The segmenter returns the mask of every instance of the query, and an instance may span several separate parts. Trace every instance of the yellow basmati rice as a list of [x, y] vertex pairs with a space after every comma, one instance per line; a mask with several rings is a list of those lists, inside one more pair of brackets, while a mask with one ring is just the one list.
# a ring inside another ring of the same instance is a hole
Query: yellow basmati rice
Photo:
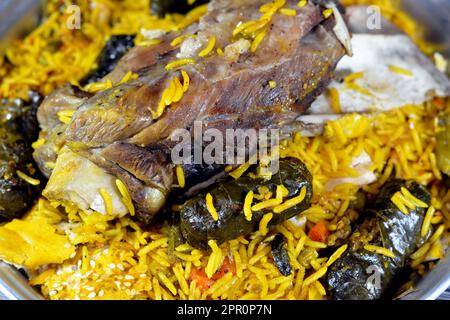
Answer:
[[[407, 188], [401, 187], [401, 191], [404, 197], [410, 201], [416, 206], [424, 208], [427, 208], [428, 206], [426, 203], [420, 200], [411, 194]], [[421, 152], [419, 151], [421, 150], [417, 149], [418, 152]]]
[[184, 171], [182, 166], [178, 165], [176, 168], [176, 173], [178, 184], [181, 188], [184, 188], [185, 186], [185, 180]]
[[199, 58], [200, 57], [204, 57], [208, 55], [214, 48], [216, 43], [216, 38], [217, 37], [213, 36], [209, 39], [208, 43], [205, 48], [198, 53]]
[[280, 199], [270, 199], [258, 203], [254, 205], [251, 207], [252, 211], [258, 211], [269, 208], [274, 207], [280, 204], [283, 201]]
[[307, 5], [308, 1], [309, 0], [300, 0], [297, 5], [301, 8]]
[[259, 231], [260, 231], [262, 235], [266, 235], [268, 232], [268, 224], [273, 217], [273, 215], [272, 213], [268, 213], [263, 216], [264, 217], [260, 220], [259, 227]]
[[122, 197], [122, 199], [121, 199], [123, 203], [127, 208], [131, 216], [134, 216], [135, 214], [135, 210], [133, 202], [131, 197], [126, 186], [125, 185], [120, 179], [116, 179], [115, 183]]
[[372, 245], [365, 245], [364, 248], [365, 250], [379, 254], [392, 258], [395, 258], [395, 254], [390, 250], [383, 247]]
[[249, 191], [246, 196], [244, 202], [244, 206], [243, 208], [245, 217], [247, 221], [251, 221], [252, 216], [252, 212], [251, 205], [253, 201], [253, 197], [254, 195], [253, 191]]
[[[418, 106], [405, 106], [395, 111], [366, 115], [347, 115], [326, 125], [324, 136], [304, 137], [298, 134], [281, 144], [280, 155], [296, 157], [304, 162], [313, 176], [313, 198], [311, 208], [301, 214], [307, 224], [295, 225], [288, 220], [272, 229], [286, 237], [286, 246], [292, 265], [292, 276], [282, 277], [273, 262], [267, 244], [274, 235], [266, 228], [250, 235], [225, 242], [219, 246], [214, 242], [209, 242], [212, 253], [195, 249], [186, 244], [179, 245], [172, 254], [169, 249], [169, 233], [166, 226], [143, 229], [128, 217], [118, 219], [94, 212], [88, 214], [69, 205], [63, 206], [41, 198], [35, 208], [23, 219], [43, 219], [53, 226], [76, 250], [73, 256], [61, 263], [33, 270], [32, 285], [40, 285], [43, 296], [52, 299], [281, 299], [326, 299], [320, 279], [326, 274], [327, 267], [345, 251], [341, 246], [328, 260], [321, 251], [328, 244], [312, 241], [306, 234], [312, 224], [324, 219], [329, 221], [350, 214], [349, 205], [360, 188], [350, 184], [337, 185], [332, 191], [327, 188], [328, 179], [356, 175], [351, 166], [351, 159], [365, 151], [372, 160], [371, 166], [378, 180], [362, 189], [375, 194], [394, 172], [397, 178], [412, 178], [421, 183], [434, 186], [443, 178], [437, 167], [434, 140], [438, 127], [435, 121], [439, 108], [431, 101]], [[23, 41], [15, 43], [7, 52], [11, 65], [0, 63], [0, 97], [25, 98], [29, 88], [37, 89], [45, 95], [66, 82], [76, 83], [90, 71], [105, 41], [110, 35], [138, 33], [142, 29], [178, 30], [198, 20], [206, 11], [206, 6], [201, 6], [185, 16], [174, 14], [161, 19], [149, 16], [147, 0], [99, 1], [79, 1], [83, 14], [82, 30], [74, 34], [65, 28], [66, 15], [57, 1], [50, 0], [48, 4], [51, 14], [44, 24]], [[450, 215], [447, 205], [450, 199], [450, 193], [432, 186], [432, 204], [436, 211], [430, 222], [436, 230], [426, 244], [415, 253], [413, 266], [419, 268], [425, 256], [435, 250], [440, 255], [439, 242], [446, 233]], [[252, 40], [252, 49], [256, 49], [263, 39], [272, 15], [285, 5], [285, 1], [277, 0], [261, 7], [261, 19], [238, 25], [237, 37], [244, 36]], [[229, 272], [204, 291], [196, 279], [190, 279], [194, 269], [204, 270], [210, 278], [219, 270], [226, 256], [236, 268], [236, 276]], [[384, 14], [398, 23], [411, 35], [416, 31], [401, 10], [393, 10], [388, 1], [364, 0], [343, 0], [344, 4], [354, 3], [379, 4]], [[190, 80], [185, 70], [181, 70], [182, 82], [177, 78], [161, 101], [166, 102], [180, 98], [180, 86], [184, 93], [188, 88]], [[366, 94], [372, 94], [355, 82], [364, 75], [362, 71], [345, 77], [350, 88]], [[134, 212], [132, 200], [123, 183], [115, 182], [130, 213]], [[269, 190], [259, 190], [253, 197], [261, 202], [269, 200], [274, 196]], [[410, 206], [423, 206], [402, 190], [401, 195]], [[235, 179], [245, 173], [250, 165], [246, 164], [234, 172]], [[61, 49], [51, 52], [48, 43], [62, 42]], [[181, 67], [186, 61], [175, 61], [168, 69]], [[47, 141], [40, 139], [33, 144], [33, 149], [41, 146]], [[124, 75], [123, 81], [131, 81], [133, 75]], [[70, 121], [71, 114], [64, 114], [64, 122]], [[298, 3], [299, 8], [308, 2], [303, 0]], [[102, 83], [105, 88], [113, 83]], [[101, 12], [108, 12], [106, 19]]]
[[182, 85], [183, 92], [186, 92], [188, 90], [189, 86], [190, 80], [189, 76], [185, 70], [181, 70], [181, 72], [183, 80], [183, 87]]
[[435, 212], [435, 210], [433, 206], [430, 206], [427, 211], [424, 218], [421, 230], [421, 236], [424, 237], [426, 236], [429, 231], [430, 227], [431, 221]]
[[296, 16], [297, 13], [295, 9], [289, 8], [282, 8], [278, 11], [282, 14], [288, 16]]
[[19, 170], [16, 170], [18, 177], [30, 184], [36, 186], [40, 184], [40, 181], [37, 179], [31, 177], [23, 172]]
[[348, 246], [348, 244], [344, 244], [333, 253], [328, 260], [326, 264], [326, 267], [328, 267], [332, 264], [347, 250]]
[[305, 279], [303, 283], [303, 287], [307, 287], [308, 286], [314, 282], [318, 280], [325, 275], [327, 271], [327, 267], [322, 267], [314, 273]]
[[405, 76], [409, 76], [409, 77], [413, 76], [413, 73], [411, 71], [401, 68], [397, 66], [392, 65], [388, 65], [388, 67], [391, 72]]
[[207, 193], [206, 198], [206, 206], [208, 211], [211, 215], [216, 222], [219, 218], [219, 216], [214, 206], [213, 199], [212, 195], [209, 193]]
[[167, 70], [171, 70], [187, 65], [196, 63], [194, 59], [184, 58], [186, 59], [181, 59], [173, 61], [167, 64], [165, 68]]
[[107, 191], [106, 189], [102, 188], [98, 190], [103, 200], [106, 213], [109, 215], [111, 215], [113, 214], [113, 210], [112, 199], [110, 195]]
[[281, 204], [277, 204], [273, 210], [274, 213], [280, 213], [301, 203], [304, 199], [306, 195], [306, 187], [302, 187], [298, 196], [295, 197], [287, 200], [283, 203]]
[[325, 9], [323, 12], [323, 14], [324, 18], [329, 18], [333, 13], [333, 9], [331, 8], [327, 8], [329, 9]]

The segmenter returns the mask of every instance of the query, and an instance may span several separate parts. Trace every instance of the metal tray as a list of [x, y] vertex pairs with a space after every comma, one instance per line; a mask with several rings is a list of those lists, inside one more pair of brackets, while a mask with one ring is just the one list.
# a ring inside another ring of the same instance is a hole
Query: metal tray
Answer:
[[[427, 39], [442, 45], [442, 53], [450, 59], [450, 0], [402, 0], [403, 7], [425, 27]], [[42, 12], [44, 0], [0, 0], [0, 52], [6, 48], [10, 40], [34, 28], [38, 22]], [[400, 299], [407, 300], [433, 300], [438, 298], [445, 299], [450, 299], [450, 294], [443, 295], [446, 289], [450, 287], [450, 250], [447, 250], [446, 256], [437, 263], [436, 267], [427, 274], [416, 286], [416, 290]], [[7, 299], [18, 300], [39, 300], [44, 298], [34, 288], [29, 285], [25, 276], [13, 266], [0, 262], [0, 300], [2, 293]]]

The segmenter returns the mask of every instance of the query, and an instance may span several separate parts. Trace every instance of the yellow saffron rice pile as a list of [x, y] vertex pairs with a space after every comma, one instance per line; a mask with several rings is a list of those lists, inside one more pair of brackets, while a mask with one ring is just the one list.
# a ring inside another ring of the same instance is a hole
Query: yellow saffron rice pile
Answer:
[[[167, 15], [163, 20], [151, 15], [149, 0], [125, 0], [121, 1], [107, 0], [82, 0], [70, 1], [48, 0], [46, 7], [47, 17], [44, 22], [23, 40], [18, 40], [10, 46], [6, 53], [5, 57], [0, 57], [0, 97], [10, 97], [27, 99], [29, 89], [37, 90], [44, 95], [51, 93], [55, 88], [68, 82], [76, 83], [91, 70], [96, 68], [96, 60], [106, 41], [111, 35], [132, 34], [139, 33], [143, 30], [157, 29], [167, 31], [177, 30], [181, 24], [190, 24], [185, 17], [179, 14]], [[70, 10], [70, 5], [78, 5], [80, 15], [80, 29], [73, 29], [70, 22], [75, 22], [77, 18], [75, 10]], [[10, 63], [6, 64], [6, 58]]]
[[[441, 258], [444, 254], [441, 239], [449, 226], [450, 216], [449, 208], [450, 192], [445, 193], [440, 176], [433, 161], [437, 125], [435, 116], [439, 109], [450, 106], [431, 102], [421, 106], [408, 106], [385, 113], [367, 116], [349, 115], [326, 125], [324, 136], [308, 138], [297, 135], [291, 140], [283, 143], [282, 156], [294, 156], [304, 161], [313, 175], [314, 198], [312, 207], [301, 214], [296, 221], [287, 221], [273, 228], [264, 236], [258, 231], [248, 237], [241, 237], [218, 246], [213, 240], [209, 242], [211, 253], [195, 249], [186, 244], [176, 247], [173, 253], [169, 251], [169, 235], [166, 226], [156, 226], [148, 230], [144, 230], [127, 217], [114, 220], [104, 215], [96, 213], [89, 215], [67, 207], [64, 213], [54, 208], [59, 205], [42, 199], [24, 220], [43, 225], [48, 225], [56, 229], [54, 236], [66, 234], [68, 242], [60, 250], [71, 248], [69, 260], [35, 269], [30, 284], [40, 285], [44, 296], [54, 299], [133, 298], [138, 299], [200, 299], [204, 298], [223, 299], [322, 299], [326, 294], [321, 281], [328, 267], [346, 248], [341, 248], [331, 257], [321, 256], [320, 249], [327, 247], [327, 243], [312, 241], [307, 235], [307, 231], [319, 221], [326, 220], [331, 237], [338, 228], [340, 219], [351, 214], [349, 203], [356, 199], [357, 185], [343, 184], [328, 192], [325, 187], [330, 178], [347, 177], [354, 173], [350, 165], [352, 157], [363, 151], [367, 152], [373, 160], [371, 167], [377, 175], [377, 181], [363, 188], [367, 192], [376, 193], [385, 180], [394, 172], [397, 178], [414, 178], [420, 182], [431, 184], [432, 202], [435, 211], [429, 223], [437, 234], [413, 255], [413, 265], [420, 271], [422, 262], [426, 257]], [[272, 260], [269, 242], [278, 231], [287, 238], [287, 249], [293, 269], [292, 275], [286, 277], [281, 275]], [[341, 130], [346, 142], [338, 140], [332, 130]]]

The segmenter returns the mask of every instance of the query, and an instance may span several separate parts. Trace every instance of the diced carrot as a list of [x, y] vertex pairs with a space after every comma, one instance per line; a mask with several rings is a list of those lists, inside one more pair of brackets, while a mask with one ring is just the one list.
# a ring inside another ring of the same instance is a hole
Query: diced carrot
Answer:
[[197, 285], [200, 290], [204, 291], [208, 289], [213, 283], [225, 275], [226, 273], [231, 272], [234, 274], [236, 274], [235, 266], [227, 256], [223, 262], [221, 268], [209, 279], [203, 269], [192, 268], [189, 279], [190, 281], [197, 280]]
[[433, 100], [434, 104], [439, 108], [437, 109], [442, 109], [444, 106], [444, 99], [443, 99], [439, 97], [435, 97]]
[[204, 270], [202, 269], [192, 268], [190, 275], [190, 281], [197, 280], [197, 285], [200, 290], [203, 291], [207, 290], [214, 282], [216, 280], [210, 279], [208, 278]]
[[311, 240], [325, 243], [329, 234], [329, 232], [326, 224], [324, 221], [320, 221], [309, 231], [308, 236]]
[[217, 280], [224, 276], [226, 273], [231, 272], [234, 274], [236, 273], [235, 266], [230, 260], [228, 257], [226, 257], [223, 262], [222, 266], [221, 267], [212, 277], [213, 280]]

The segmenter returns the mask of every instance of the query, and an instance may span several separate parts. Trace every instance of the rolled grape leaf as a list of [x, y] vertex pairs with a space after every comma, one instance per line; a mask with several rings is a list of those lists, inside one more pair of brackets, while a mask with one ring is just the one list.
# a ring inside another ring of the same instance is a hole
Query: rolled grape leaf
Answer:
[[277, 186], [283, 184], [289, 192], [286, 198], [290, 198], [299, 195], [301, 188], [306, 187], [306, 194], [304, 200], [300, 203], [279, 213], [274, 213], [268, 225], [276, 225], [296, 215], [310, 207], [310, 203], [312, 196], [312, 177], [306, 167], [300, 160], [292, 158], [280, 159], [278, 172], [272, 175], [271, 179], [253, 178], [248, 174], [236, 180], [230, 180], [216, 185], [209, 190], [214, 200], [214, 205], [219, 217], [217, 221], [213, 219], [206, 206], [206, 192], [202, 192], [181, 205], [180, 216], [180, 223], [182, 234], [189, 244], [195, 247], [203, 249], [207, 248], [207, 242], [212, 239], [219, 243], [250, 233], [258, 229], [260, 221], [264, 214], [270, 212], [270, 208], [253, 212], [251, 221], [246, 220], [243, 210], [244, 199], [248, 192], [258, 193], [258, 188], [265, 186], [274, 194]]
[[196, 0], [192, 1], [184, 0], [152, 0], [150, 7], [151, 13], [160, 17], [164, 17], [167, 13], [186, 13], [196, 7], [203, 4], [209, 2], [209, 0]]
[[274, 262], [278, 269], [282, 275], [287, 276], [292, 273], [292, 269], [287, 251], [286, 246], [285, 240], [282, 234], [277, 234], [271, 243], [271, 251]]
[[39, 129], [36, 118], [36, 110], [41, 98], [37, 93], [30, 92], [30, 101], [26, 102], [18, 99], [14, 100], [6, 100], [0, 101], [0, 222], [4, 220], [10, 220], [20, 217], [33, 203], [41, 189], [41, 185], [35, 186], [22, 179], [17, 174], [18, 169], [26, 174], [33, 175], [29, 172], [35, 172], [38, 178], [42, 178], [34, 167], [31, 144], [37, 138], [37, 134]]
[[[366, 218], [348, 240], [349, 249], [334, 263], [329, 268], [326, 280], [332, 298], [346, 300], [370, 300], [384, 298], [392, 294], [398, 278], [404, 269], [408, 258], [423, 242], [420, 233], [422, 224], [427, 208], [417, 207], [408, 210], [408, 214], [401, 212], [390, 198], [404, 186], [416, 198], [428, 204], [430, 203], [430, 194], [425, 187], [413, 181], [394, 179], [386, 183], [378, 195], [372, 206], [363, 213]], [[395, 256], [394, 258], [368, 251], [363, 247], [368, 244], [383, 247], [393, 252]]]
[[135, 35], [114, 35], [109, 38], [97, 59], [98, 68], [94, 70], [90, 73], [83, 79], [79, 82], [83, 85], [88, 83], [100, 81], [104, 77], [114, 69], [118, 62], [134, 45]]

